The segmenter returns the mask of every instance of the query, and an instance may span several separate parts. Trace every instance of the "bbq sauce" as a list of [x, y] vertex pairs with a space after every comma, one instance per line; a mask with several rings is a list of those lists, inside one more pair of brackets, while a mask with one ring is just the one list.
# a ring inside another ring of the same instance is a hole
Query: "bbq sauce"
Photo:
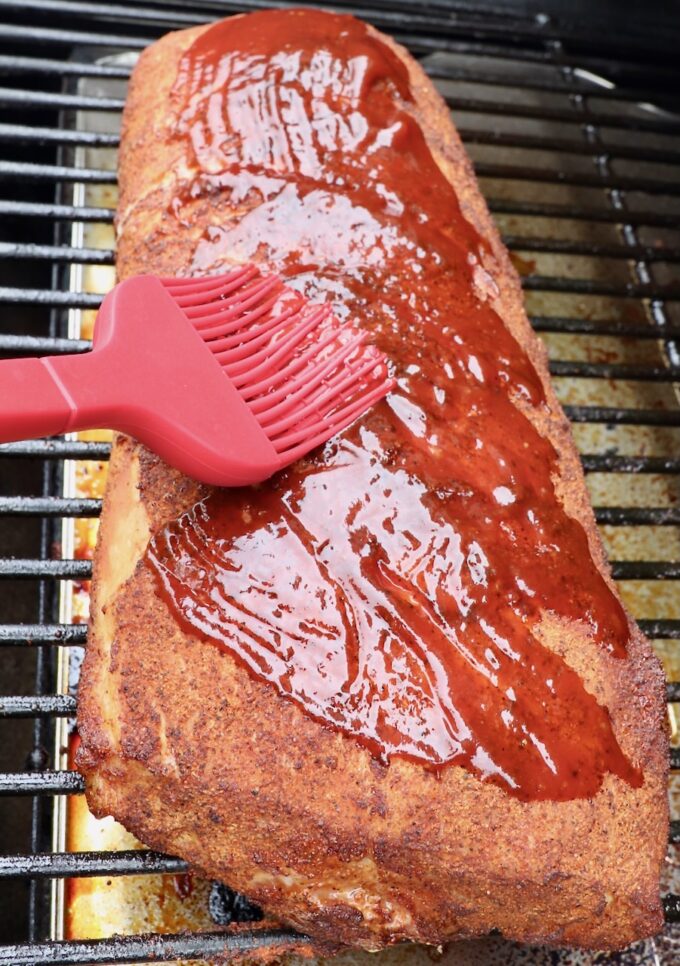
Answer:
[[178, 137], [186, 143], [189, 179], [178, 187], [174, 211], [202, 196], [226, 199], [235, 212], [207, 230], [194, 255], [194, 273], [216, 271], [228, 261], [263, 261], [308, 296], [330, 297], [338, 311], [359, 319], [391, 361], [398, 385], [386, 400], [312, 456], [257, 488], [214, 492], [153, 538], [145, 557], [161, 594], [184, 629], [226, 650], [253, 675], [323, 724], [356, 740], [384, 762], [398, 755], [437, 771], [452, 763], [524, 800], [581, 798], [595, 795], [607, 771], [638, 787], [643, 777], [620, 750], [608, 714], [562, 657], [539, 641], [541, 619], [584, 625], [593, 648], [624, 659], [629, 632], [626, 616], [592, 560], [585, 532], [563, 509], [556, 496], [557, 454], [527, 416], [549, 410], [534, 364], [493, 309], [498, 292], [485, 242], [465, 215], [412, 115], [413, 97], [407, 68], [388, 46], [352, 17], [292, 9], [225, 20], [202, 33], [182, 59], [175, 88]]

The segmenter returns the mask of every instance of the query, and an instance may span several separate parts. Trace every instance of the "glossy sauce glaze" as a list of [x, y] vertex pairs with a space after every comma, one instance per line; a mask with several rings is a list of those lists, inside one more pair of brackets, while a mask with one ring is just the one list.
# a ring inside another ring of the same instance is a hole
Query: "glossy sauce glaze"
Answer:
[[185, 140], [193, 178], [179, 189], [173, 208], [181, 219], [184, 206], [207, 195], [227, 205], [196, 249], [193, 272], [213, 271], [226, 261], [263, 260], [308, 295], [329, 295], [338, 310], [358, 317], [393, 363], [398, 388], [385, 401], [316, 454], [257, 489], [217, 491], [153, 538], [146, 556], [160, 592], [185, 630], [221, 646], [253, 673], [318, 721], [356, 739], [384, 762], [397, 754], [436, 770], [453, 763], [523, 799], [567, 799], [594, 795], [608, 771], [637, 786], [643, 778], [622, 754], [606, 711], [585, 689], [580, 677], [536, 636], [541, 617], [584, 624], [593, 646], [624, 658], [629, 631], [625, 615], [593, 563], [583, 528], [563, 511], [554, 491], [557, 455], [524, 414], [530, 409], [547, 411], [543, 388], [533, 364], [491, 307], [497, 284], [483, 267], [485, 243], [462, 214], [456, 195], [441, 173], [411, 112], [413, 101], [407, 69], [391, 49], [352, 17], [301, 11], [272, 11], [221, 22], [200, 35], [183, 58], [174, 92], [178, 113], [177, 136]]

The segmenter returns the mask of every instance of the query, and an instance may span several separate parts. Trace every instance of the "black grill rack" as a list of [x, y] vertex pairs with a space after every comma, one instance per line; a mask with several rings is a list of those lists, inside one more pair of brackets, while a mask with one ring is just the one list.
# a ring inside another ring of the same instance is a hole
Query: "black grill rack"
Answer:
[[[551, 371], [559, 384], [608, 386], [613, 402], [626, 398], [620, 387], [642, 387], [637, 405], [585, 401], [575, 392], [564, 407], [573, 423], [597, 428], [606, 443], [583, 455], [585, 472], [627, 480], [633, 497], [638, 479], [680, 480], [680, 410], [674, 384], [680, 380], [680, 67], [676, 54], [679, 31], [642, 21], [597, 29], [581, 20], [483, 10], [478, 5], [431, 0], [421, 7], [401, 0], [368, 0], [363, 4], [342, 4], [407, 44], [445, 94], [509, 249], [517, 253], [534, 328], [551, 339]], [[88, 342], [66, 338], [68, 310], [97, 307], [99, 296], [70, 290], [65, 269], [71, 264], [112, 265], [113, 251], [69, 246], [69, 229], [74, 222], [111, 223], [113, 211], [74, 202], [73, 184], [112, 184], [112, 172], [73, 164], [75, 147], [116, 147], [117, 135], [73, 127], [74, 111], [120, 112], [121, 99], [78, 94], [78, 78], [124, 80], [126, 68], [99, 60], [97, 55], [139, 50], [168, 30], [275, 3], [193, 2], [102, 3], [61, 0], [0, 0], [0, 271], [0, 355], [86, 351]], [[99, 500], [63, 496], [63, 460], [107, 459], [108, 444], [54, 439], [0, 445], [0, 532], [18, 535], [20, 546], [3, 540], [0, 576], [8, 589], [0, 602], [0, 671], [8, 655], [31, 655], [33, 693], [0, 697], [0, 721], [4, 741], [20, 726], [28, 754], [26, 769], [0, 773], [0, 794], [32, 812], [30, 849], [0, 857], [0, 878], [28, 882], [28, 942], [0, 947], [0, 964], [139, 962], [213, 957], [227, 950], [239, 955], [273, 946], [294, 951], [305, 937], [269, 929], [63, 942], [49, 940], [50, 880], [64, 877], [186, 871], [183, 861], [148, 851], [68, 853], [52, 851], [50, 830], [55, 796], [81, 794], [84, 782], [76, 772], [55, 769], [50, 752], [56, 719], [74, 715], [75, 698], [55, 691], [56, 652], [63, 647], [83, 648], [86, 626], [58, 623], [57, 590], [60, 581], [90, 577], [89, 561], [62, 558], [57, 546], [63, 518], [97, 516]], [[597, 522], [609, 528], [662, 528], [666, 534], [680, 525], [680, 505], [669, 499], [662, 505], [596, 505]], [[665, 584], [680, 579], [680, 553], [665, 553], [671, 559], [620, 559], [612, 563], [616, 580]], [[648, 636], [668, 642], [680, 640], [680, 617], [652, 611], [638, 622]], [[583, 340], [625, 339], [624, 361], [589, 355], [578, 348]], [[665, 895], [667, 922], [680, 923], [680, 895]], [[606, 436], [629, 426], [628, 446], [607, 447]], [[644, 434], [649, 427], [662, 434], [666, 445], [651, 453]], [[668, 682], [668, 702], [680, 702], [680, 682]], [[680, 843], [680, 820], [671, 825], [671, 846]], [[541, 265], [551, 256], [556, 269], [537, 271], [531, 256]], [[680, 749], [671, 747], [672, 769], [680, 771]], [[24, 609], [12, 606], [14, 590]]]

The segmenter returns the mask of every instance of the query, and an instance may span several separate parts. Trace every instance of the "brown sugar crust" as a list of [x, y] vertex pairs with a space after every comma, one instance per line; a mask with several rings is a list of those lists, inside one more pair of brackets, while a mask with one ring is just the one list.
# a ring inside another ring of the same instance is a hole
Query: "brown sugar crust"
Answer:
[[[79, 693], [80, 767], [86, 778], [88, 802], [96, 815], [113, 815], [150, 847], [185, 857], [198, 871], [240, 889], [272, 915], [323, 942], [375, 949], [407, 939], [435, 944], [496, 929], [514, 940], [617, 949], [656, 932], [663, 922], [657, 881], [667, 842], [667, 747], [664, 678], [648, 641], [633, 627], [627, 659], [619, 660], [589, 645], [585, 626], [565, 626], [546, 615], [539, 631], [542, 643], [557, 650], [581, 676], [588, 691], [609, 708], [617, 740], [627, 756], [644, 771], [644, 785], [636, 790], [610, 774], [592, 800], [523, 802], [453, 766], [438, 776], [400, 758], [384, 768], [354, 741], [327, 730], [251, 676], [228, 655], [183, 633], [155, 591], [151, 574], [138, 564], [152, 531], [179, 514], [205, 492], [126, 437], [118, 437], [114, 447], [96, 557], [91, 632]], [[170, 206], [184, 159], [182, 144], [172, 137], [171, 91], [180, 57], [204, 26], [167, 35], [143, 53], [133, 75], [125, 113], [120, 165], [118, 277], [144, 272], [186, 274], [196, 245], [208, 226], [235, 214], [226, 196], [199, 197], [184, 210], [181, 228]], [[494, 307], [532, 360], [543, 381], [550, 412], [535, 410], [529, 417], [559, 453], [558, 493], [567, 512], [583, 523], [594, 559], [614, 591], [567, 421], [550, 386], [545, 351], [525, 318], [519, 281], [495, 229], [446, 106], [414, 59], [388, 38], [383, 38], [407, 64], [414, 94], [414, 111], [436, 160], [458, 195], [463, 211], [489, 245], [494, 257], [486, 265], [501, 289]]]

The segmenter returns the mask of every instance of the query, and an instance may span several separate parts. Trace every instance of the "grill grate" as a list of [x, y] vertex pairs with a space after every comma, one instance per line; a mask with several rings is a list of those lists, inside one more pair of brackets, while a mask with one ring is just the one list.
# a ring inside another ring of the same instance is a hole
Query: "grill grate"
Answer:
[[[523, 278], [532, 325], [548, 339], [553, 374], [584, 453], [583, 466], [593, 482], [597, 519], [609, 535], [614, 579], [649, 588], [650, 606], [641, 607], [638, 624], [660, 643], [680, 640], [680, 610], [659, 605], [653, 591], [680, 580], [679, 430], [680, 410], [675, 385], [680, 379], [680, 200], [680, 104], [676, 30], [654, 31], [649, 22], [599, 31], [577, 19], [481, 10], [471, 4], [433, 0], [422, 8], [402, 0], [369, 0], [351, 9], [407, 44], [442, 91], [471, 154], [485, 194]], [[111, 225], [112, 208], [90, 204], [77, 186], [114, 186], [113, 171], [83, 162], [78, 152], [116, 149], [119, 136], [86, 121], [119, 113], [121, 97], [96, 93], [84, 81], [105, 87], [125, 80], [130, 68], [109, 55], [139, 50], [167, 30], [274, 3], [196, 0], [190, 13], [180, 1], [108, 4], [55, 0], [0, 0], [0, 270], [0, 302], [9, 325], [0, 332], [0, 355], [87, 351], [88, 340], [69, 338], [68, 318], [77, 310], [97, 308], [101, 297], [72, 282], [81, 267], [112, 265], [111, 249], [71, 246], [73, 225]], [[32, 720], [26, 769], [0, 772], [0, 804], [32, 803], [30, 850], [0, 856], [0, 880], [29, 880], [28, 943], [0, 947], [0, 963], [103, 963], [208, 958], [229, 949], [238, 955], [271, 947], [293, 951], [305, 946], [305, 937], [263, 927], [243, 931], [50, 942], [51, 881], [78, 877], [187, 872], [184, 861], [145, 850], [71, 851], [53, 847], [52, 824], [59, 797], [82, 794], [83, 780], [52, 757], [56, 721], [74, 715], [75, 697], [57, 691], [57, 655], [86, 644], [86, 625], [60, 619], [59, 588], [91, 577], [90, 561], [62, 556], [62, 521], [96, 518], [100, 500], [64, 494], [65, 461], [107, 460], [108, 443], [55, 439], [0, 445], [0, 532], [27, 534], [20, 548], [0, 542], [0, 578], [28, 603], [21, 612], [8, 601], [0, 612], [0, 661], [10, 654], [31, 657], [33, 692], [0, 697], [0, 721], [6, 730]], [[670, 893], [664, 898], [667, 922], [680, 923], [680, 896]], [[601, 502], [601, 480], [614, 482], [615, 503]], [[646, 528], [657, 537], [652, 556], [637, 535]], [[680, 683], [669, 681], [668, 703], [680, 703]], [[680, 814], [671, 824], [670, 845], [680, 844]], [[622, 536], [632, 541], [633, 555], [616, 556]], [[671, 748], [672, 768], [680, 771], [680, 748]]]

